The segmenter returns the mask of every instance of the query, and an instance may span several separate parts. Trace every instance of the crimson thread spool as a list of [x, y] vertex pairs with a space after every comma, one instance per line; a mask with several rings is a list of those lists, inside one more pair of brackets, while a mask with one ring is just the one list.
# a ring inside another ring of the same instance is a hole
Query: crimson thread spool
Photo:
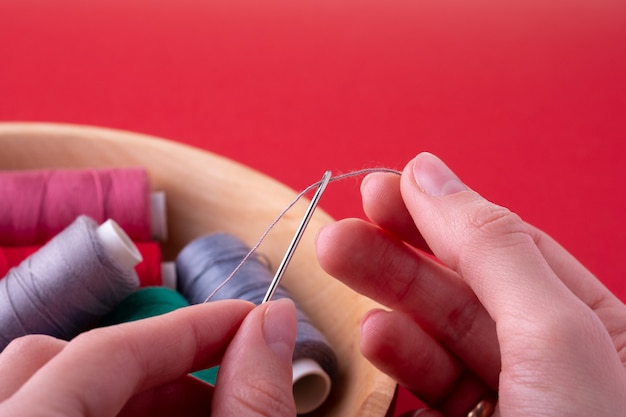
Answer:
[[[250, 250], [241, 240], [229, 234], [217, 233], [198, 238], [185, 246], [176, 259], [178, 289], [191, 304], [203, 303], [207, 296], [230, 275]], [[313, 324], [300, 308], [298, 308], [298, 328], [293, 359], [293, 391], [298, 414], [304, 414], [310, 412], [321, 406], [329, 394], [332, 381], [337, 371], [337, 360], [336, 355], [324, 336]], [[222, 288], [214, 294], [212, 300], [233, 299], [243, 299], [258, 304], [262, 301], [272, 279], [271, 271], [257, 256], [251, 256], [234, 277]], [[282, 287], [278, 287], [273, 299], [290, 298], [288, 293]]]
[[[162, 261], [162, 256], [160, 246], [158, 242], [150, 241], [152, 242], [134, 242], [143, 260], [135, 266], [135, 270], [139, 278], [141, 287], [154, 286], [166, 286], [171, 288], [175, 288], [175, 276], [169, 263]], [[44, 245], [31, 245], [29, 246], [6, 246], [0, 247], [0, 277], [4, 276], [9, 272], [10, 268], [18, 266], [24, 260], [39, 250]]]

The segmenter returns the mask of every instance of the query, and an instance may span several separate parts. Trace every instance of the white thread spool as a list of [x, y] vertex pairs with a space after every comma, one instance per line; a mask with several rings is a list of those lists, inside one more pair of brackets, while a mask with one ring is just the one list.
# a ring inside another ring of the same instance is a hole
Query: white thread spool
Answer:
[[162, 286], [172, 289], [176, 290], [177, 282], [177, 278], [176, 267], [175, 263], [170, 261], [171, 262], [161, 262], [161, 268]]
[[296, 404], [296, 409], [298, 414], [306, 414], [318, 408], [324, 403], [331, 391], [331, 379], [316, 361], [308, 358], [301, 358], [293, 361], [293, 376], [292, 383], [294, 399]]
[[162, 191], [154, 191], [150, 193], [150, 220], [151, 234], [153, 239], [163, 242], [167, 240], [168, 236], [166, 206], [166, 194]]
[[124, 231], [114, 220], [109, 219], [96, 228], [96, 235], [107, 254], [117, 261], [119, 265], [122, 269], [129, 270], [135, 267], [143, 259], [139, 251], [128, 235]]

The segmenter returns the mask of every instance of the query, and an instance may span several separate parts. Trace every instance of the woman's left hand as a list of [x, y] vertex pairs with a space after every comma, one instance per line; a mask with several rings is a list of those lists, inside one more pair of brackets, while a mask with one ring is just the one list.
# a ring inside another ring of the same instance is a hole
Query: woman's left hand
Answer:
[[[291, 364], [296, 332], [296, 316], [294, 304], [287, 300], [279, 300], [256, 307], [244, 301], [223, 301], [191, 306], [161, 316], [89, 331], [68, 342], [41, 335], [29, 335], [13, 341], [0, 355], [0, 416], [23, 416], [108, 417], [120, 415], [134, 416], [226, 416], [235, 415], [258, 416], [294, 416], [295, 412], [292, 390]], [[211, 367], [220, 363], [220, 370], [215, 388], [189, 375], [193, 371]]]

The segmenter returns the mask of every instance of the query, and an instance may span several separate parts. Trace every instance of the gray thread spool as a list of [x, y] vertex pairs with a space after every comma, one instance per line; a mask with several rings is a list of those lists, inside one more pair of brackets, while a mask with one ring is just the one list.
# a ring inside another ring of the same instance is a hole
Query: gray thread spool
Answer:
[[[191, 304], [199, 304], [204, 302], [206, 298], [237, 266], [249, 251], [248, 247], [235, 236], [219, 233], [201, 237], [189, 243], [178, 255], [176, 259], [178, 289], [188, 300]], [[337, 360], [336, 355], [323, 335], [302, 311], [298, 308], [298, 330], [294, 355], [294, 396], [298, 413], [302, 414], [312, 411], [320, 406], [329, 394], [331, 380], [337, 373]], [[238, 272], [236, 276], [215, 294], [211, 300], [234, 299], [244, 299], [260, 305], [272, 279], [269, 269], [256, 256], [251, 256]], [[315, 366], [317, 363], [324, 370], [325, 374], [313, 372], [308, 368], [301, 374], [299, 367]], [[273, 299], [290, 298], [284, 288], [278, 287]]]
[[5, 278], [0, 281], [0, 350], [4, 349], [12, 339], [29, 334], [45, 334], [68, 340], [85, 330], [99, 318], [110, 311], [122, 300], [138, 287], [139, 281], [133, 267], [141, 260], [141, 256], [130, 239], [115, 222], [109, 220], [100, 227], [88, 216], [79, 216], [75, 221], [18, 266], [10, 270]]

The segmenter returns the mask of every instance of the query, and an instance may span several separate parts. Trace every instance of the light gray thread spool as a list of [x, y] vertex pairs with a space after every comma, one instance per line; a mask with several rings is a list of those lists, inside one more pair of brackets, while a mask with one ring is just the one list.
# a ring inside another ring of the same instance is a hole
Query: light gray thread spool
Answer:
[[4, 349], [9, 342], [15, 338], [29, 334], [45, 334], [68, 340], [90, 327], [99, 318], [110, 311], [122, 300], [138, 287], [139, 281], [133, 266], [141, 260], [141, 256], [126, 234], [111, 220], [99, 227], [90, 217], [79, 216], [75, 221], [18, 266], [10, 270], [6, 277], [0, 281], [0, 350]]
[[[176, 261], [179, 291], [186, 297], [191, 304], [199, 304], [205, 301], [207, 294], [211, 293], [233, 270], [249, 252], [249, 248], [237, 238], [231, 235], [218, 233], [201, 237], [189, 243], [178, 255]], [[298, 308], [298, 330], [293, 358], [294, 362], [294, 393], [297, 409], [300, 414], [309, 412], [320, 406], [328, 395], [331, 381], [337, 373], [337, 358], [323, 334], [316, 328], [302, 311]], [[250, 256], [237, 273], [236, 277], [212, 296], [212, 300], [233, 299], [244, 299], [260, 305], [272, 279], [271, 271], [257, 256]], [[317, 363], [325, 371], [324, 375], [319, 374], [309, 368], [300, 374], [300, 367], [315, 366]], [[278, 287], [273, 299], [290, 298], [284, 288]]]

